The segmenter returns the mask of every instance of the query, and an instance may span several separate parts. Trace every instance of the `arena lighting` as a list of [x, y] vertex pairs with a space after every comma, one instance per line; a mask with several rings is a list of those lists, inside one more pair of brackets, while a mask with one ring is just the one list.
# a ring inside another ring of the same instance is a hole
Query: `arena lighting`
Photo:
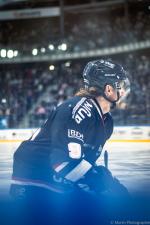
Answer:
[[9, 58], [13, 58], [14, 57], [14, 53], [13, 50], [8, 50], [7, 53], [7, 57]]
[[49, 68], [50, 72], [51, 71], [55, 69], [55, 66], [54, 65], [50, 65]]
[[14, 57], [17, 57], [18, 55], [18, 51], [16, 49], [13, 54]]
[[43, 53], [47, 52], [46, 51], [46, 50], [43, 46], [41, 49], [42, 54]]
[[51, 50], [54, 50], [54, 46], [55, 45], [51, 44], [47, 47]]
[[7, 54], [6, 51], [6, 49], [1, 49], [0, 54], [2, 58], [5, 58]]
[[71, 63], [70, 62], [66, 62], [65, 65], [66, 67], [70, 67]]
[[67, 49], [67, 44], [66, 43], [62, 43], [61, 45], [61, 49], [62, 51], [66, 51]]
[[58, 45], [58, 49], [64, 51], [68, 50], [67, 49], [67, 44], [65, 43], [60, 44], [62, 45]]
[[36, 56], [38, 53], [38, 48], [37, 50], [36, 48], [32, 50], [32, 55]]
[[5, 104], [7, 101], [4, 97], [1, 101], [1, 102]]
[[61, 50], [61, 45], [58, 45], [57, 49], [58, 47], [58, 50]]

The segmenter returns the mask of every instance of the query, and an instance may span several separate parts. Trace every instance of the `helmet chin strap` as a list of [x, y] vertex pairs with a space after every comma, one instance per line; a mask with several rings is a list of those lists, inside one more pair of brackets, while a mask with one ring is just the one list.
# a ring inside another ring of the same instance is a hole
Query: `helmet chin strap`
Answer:
[[120, 98], [120, 94], [118, 90], [117, 93], [117, 100], [115, 100], [113, 101], [106, 96], [104, 92], [103, 95], [103, 97], [108, 101], [111, 103], [111, 109], [114, 109], [116, 107], [116, 103]]

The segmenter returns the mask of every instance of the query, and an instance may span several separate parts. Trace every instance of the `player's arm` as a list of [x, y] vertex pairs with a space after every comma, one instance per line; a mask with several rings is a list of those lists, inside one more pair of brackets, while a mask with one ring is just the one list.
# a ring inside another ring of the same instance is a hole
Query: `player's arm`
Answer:
[[66, 149], [68, 153], [68, 160], [65, 161], [58, 165], [55, 169], [58, 175], [70, 181], [75, 183], [83, 177], [84, 177], [87, 172], [94, 166], [94, 157], [96, 161], [96, 156], [94, 147], [92, 144], [93, 138], [94, 140], [94, 135], [90, 135], [95, 133], [95, 124], [94, 115], [89, 116], [85, 115], [85, 117], [80, 122], [79, 124], [73, 117], [70, 121], [70, 122], [67, 127], [67, 131], [65, 131], [67, 138]]

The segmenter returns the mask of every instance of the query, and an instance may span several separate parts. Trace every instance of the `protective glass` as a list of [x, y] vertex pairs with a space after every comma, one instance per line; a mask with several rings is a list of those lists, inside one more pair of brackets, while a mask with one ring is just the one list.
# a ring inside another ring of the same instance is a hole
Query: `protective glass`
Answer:
[[120, 95], [119, 102], [124, 101], [130, 93], [130, 89], [131, 91], [130, 86], [130, 82], [128, 78], [126, 78], [126, 79], [119, 82], [116, 82], [116, 88], [119, 92]]

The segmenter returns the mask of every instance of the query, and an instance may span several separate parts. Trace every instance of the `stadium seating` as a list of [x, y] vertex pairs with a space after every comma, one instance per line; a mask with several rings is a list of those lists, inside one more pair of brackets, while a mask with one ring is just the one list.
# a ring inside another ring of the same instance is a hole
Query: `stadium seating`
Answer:
[[[96, 12], [82, 13], [79, 15], [73, 14], [66, 15], [65, 22], [65, 36], [62, 40], [59, 34], [58, 24], [59, 20], [47, 18], [33, 20], [31, 19], [20, 22], [14, 21], [0, 21], [0, 49], [18, 49], [18, 58], [32, 55], [32, 51], [35, 47], [40, 55], [51, 55], [53, 51], [56, 54], [63, 50], [59, 48], [60, 43], [66, 43], [64, 51], [77, 53], [86, 50], [107, 48], [115, 46], [127, 44], [150, 39], [150, 34], [149, 23], [150, 17], [149, 13], [137, 10], [133, 14], [131, 13], [126, 17], [122, 14], [115, 14], [111, 11], [105, 12]], [[35, 127], [40, 126], [47, 117], [50, 109], [54, 105], [60, 104], [64, 100], [73, 95], [81, 85], [81, 76], [84, 65], [92, 58], [87, 59], [61, 62], [53, 62], [52, 68], [49, 68], [48, 62], [16, 64], [12, 65], [0, 64], [0, 85], [1, 89], [0, 98], [0, 128], [26, 127]], [[132, 85], [132, 89], [131, 94], [128, 100], [128, 106], [121, 107], [120, 110], [114, 110], [113, 113], [117, 125], [130, 124], [145, 124], [149, 123], [150, 109], [150, 96], [149, 92], [150, 84], [150, 56], [147, 50], [114, 55], [116, 56], [109, 56], [116, 61], [120, 62], [129, 72]], [[43, 95], [46, 94], [46, 99]]]

